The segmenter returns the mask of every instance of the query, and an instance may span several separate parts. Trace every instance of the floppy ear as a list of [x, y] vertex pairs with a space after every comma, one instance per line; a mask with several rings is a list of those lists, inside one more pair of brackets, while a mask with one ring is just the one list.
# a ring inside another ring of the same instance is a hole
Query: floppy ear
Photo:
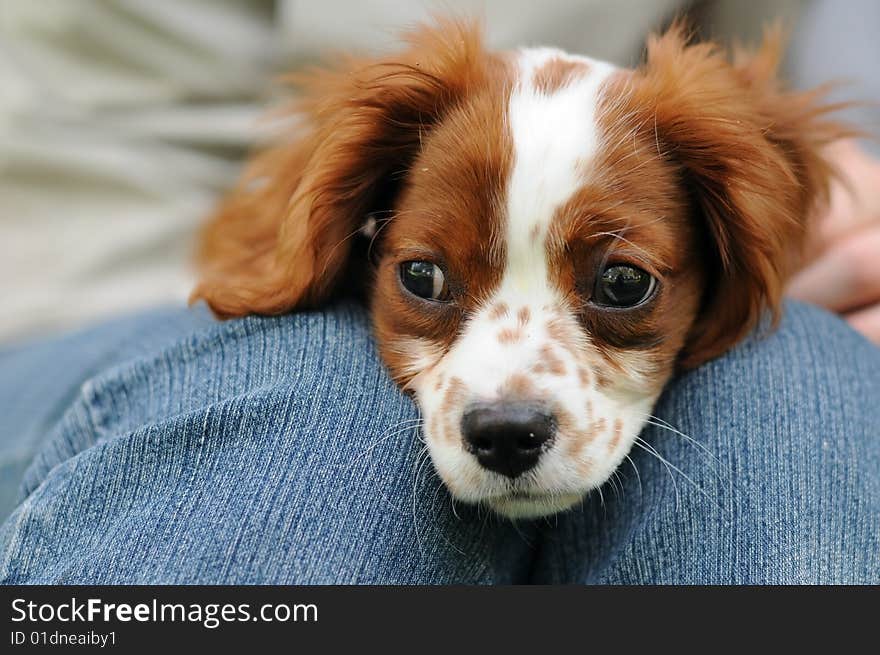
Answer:
[[191, 298], [203, 298], [220, 318], [252, 313], [279, 314], [296, 307], [317, 305], [329, 297], [346, 271], [352, 241], [369, 213], [390, 209], [394, 194], [418, 149], [422, 135], [484, 78], [486, 60], [477, 26], [444, 21], [433, 28], [423, 28], [408, 36], [409, 48], [395, 58], [357, 63], [349, 61], [343, 66], [298, 76], [305, 93], [297, 108], [305, 118], [305, 133], [295, 141], [263, 152], [252, 161], [240, 184], [225, 200], [202, 234], [198, 258], [202, 277]]
[[697, 217], [709, 242], [704, 256], [708, 282], [702, 306], [682, 355], [682, 366], [693, 367], [724, 352], [753, 328], [767, 308], [777, 321], [785, 282], [801, 244], [807, 217], [814, 205], [825, 200], [831, 169], [821, 155], [822, 146], [845, 134], [841, 127], [823, 118], [834, 107], [820, 103], [821, 91], [793, 92], [783, 89], [776, 77], [782, 46], [780, 30], [769, 30], [760, 49], [754, 53], [738, 52], [733, 64], [713, 43], [688, 44], [684, 27], [678, 22], [666, 34], [649, 39], [646, 62], [634, 78], [633, 90], [639, 106], [651, 112], [642, 118], [648, 126], [654, 126], [665, 155], [679, 165]]

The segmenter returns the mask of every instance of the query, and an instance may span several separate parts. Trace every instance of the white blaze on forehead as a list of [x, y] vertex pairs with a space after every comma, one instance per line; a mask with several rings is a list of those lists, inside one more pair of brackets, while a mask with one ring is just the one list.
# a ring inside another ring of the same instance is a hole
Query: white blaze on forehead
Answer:
[[[599, 141], [596, 117], [600, 87], [614, 69], [610, 64], [565, 53], [555, 49], [541, 48], [521, 50], [517, 63], [517, 81], [509, 99], [508, 116], [513, 144], [513, 166], [507, 189], [507, 246], [508, 260], [503, 285], [510, 291], [524, 292], [535, 291], [535, 284], [546, 286], [545, 240], [548, 228], [556, 209], [568, 201], [583, 182], [584, 171], [594, 157]], [[584, 65], [584, 74], [572, 76], [568, 82], [551, 92], [545, 92], [535, 86], [535, 72], [553, 59]]]

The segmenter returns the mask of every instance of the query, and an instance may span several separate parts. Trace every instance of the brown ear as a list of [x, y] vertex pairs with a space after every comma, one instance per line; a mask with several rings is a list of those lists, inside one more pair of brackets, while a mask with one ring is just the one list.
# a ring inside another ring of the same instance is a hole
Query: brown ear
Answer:
[[844, 134], [841, 127], [822, 118], [834, 107], [821, 104], [819, 92], [794, 92], [783, 90], [776, 76], [781, 50], [780, 30], [769, 30], [760, 49], [752, 54], [739, 53], [734, 64], [713, 43], [688, 44], [685, 30], [679, 22], [663, 35], [649, 39], [646, 64], [635, 75], [633, 89], [637, 106], [651, 109], [642, 119], [649, 126], [656, 126], [656, 136], [668, 158], [680, 164], [684, 183], [692, 195], [692, 205], [707, 235], [706, 267], [709, 281], [702, 306], [682, 355], [682, 365], [693, 367], [726, 351], [756, 325], [765, 309], [770, 309], [775, 321], [778, 317], [784, 284], [803, 237], [805, 221], [814, 204], [825, 199], [831, 169], [820, 154], [824, 145]]
[[229, 317], [252, 313], [275, 314], [325, 301], [345, 272], [352, 241], [369, 213], [389, 209], [390, 200], [415, 155], [422, 135], [485, 76], [486, 58], [477, 26], [446, 21], [434, 28], [423, 28], [408, 36], [409, 48], [393, 59], [361, 62], [299, 76], [305, 94], [297, 107], [306, 120], [306, 133], [293, 143], [275, 147], [255, 157], [237, 188], [223, 203], [202, 234], [198, 258], [202, 276], [192, 299], [204, 298], [218, 316]]

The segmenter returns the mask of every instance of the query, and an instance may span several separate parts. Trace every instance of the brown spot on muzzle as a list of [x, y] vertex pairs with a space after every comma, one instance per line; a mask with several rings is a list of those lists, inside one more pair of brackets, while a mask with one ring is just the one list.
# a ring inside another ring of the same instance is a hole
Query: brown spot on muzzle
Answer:
[[541, 360], [550, 374], [561, 376], [565, 374], [566, 370], [564, 362], [558, 357], [554, 353], [550, 346], [546, 345], [541, 348], [540, 353]]
[[535, 387], [530, 378], [524, 374], [514, 374], [507, 379], [502, 388], [502, 395], [516, 400], [533, 399], [535, 395]]
[[511, 344], [519, 341], [523, 337], [522, 330], [516, 329], [504, 328], [498, 334], [498, 341], [502, 344]]
[[450, 379], [444, 398], [436, 414], [442, 418], [443, 426], [441, 437], [445, 442], [453, 442], [458, 431], [454, 423], [455, 419], [460, 416], [460, 412], [454, 410], [462, 407], [467, 395], [467, 388], [463, 380], [457, 376]]
[[590, 385], [590, 377], [588, 369], [586, 367], [580, 366], [578, 369], [578, 374], [579, 380], [582, 386], [587, 387]]
[[612, 380], [610, 376], [606, 374], [603, 370], [596, 370], [596, 385], [598, 389], [609, 389], [612, 385]]
[[499, 320], [504, 317], [508, 315], [509, 311], [508, 307], [505, 303], [501, 302], [496, 304], [490, 309], [489, 314], [489, 318], [492, 320]]
[[574, 458], [578, 457], [584, 448], [597, 438], [606, 429], [607, 423], [605, 418], [601, 417], [595, 420], [591, 420], [585, 430], [578, 430], [576, 424], [574, 417], [567, 411], [561, 409], [557, 410], [559, 430], [567, 438], [566, 452], [569, 457]]
[[616, 449], [621, 439], [622, 433], [622, 422], [620, 418], [616, 418], [613, 425], [613, 430], [612, 437], [608, 445], [608, 450], [609, 454], [613, 453]]
[[546, 326], [547, 333], [551, 340], [556, 342], [568, 350], [573, 350], [573, 343], [575, 338], [571, 328], [566, 323], [561, 317], [555, 316], [547, 321]]

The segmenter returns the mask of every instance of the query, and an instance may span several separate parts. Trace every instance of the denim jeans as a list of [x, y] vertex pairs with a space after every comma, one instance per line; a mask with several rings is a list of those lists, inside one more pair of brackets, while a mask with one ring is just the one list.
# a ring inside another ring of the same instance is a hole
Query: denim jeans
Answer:
[[435, 475], [418, 435], [416, 407], [391, 383], [378, 358], [364, 310], [344, 302], [325, 311], [215, 323], [203, 309], [157, 311], [0, 354], [0, 462], [5, 496], [20, 481], [18, 496], [7, 503], [0, 532], [0, 580], [17, 583], [880, 583], [880, 351], [829, 314], [803, 305], [789, 304], [779, 331], [763, 338], [753, 337], [723, 357], [675, 379], [660, 400], [653, 421], [616, 475], [574, 510], [550, 518], [515, 524], [453, 501]]

